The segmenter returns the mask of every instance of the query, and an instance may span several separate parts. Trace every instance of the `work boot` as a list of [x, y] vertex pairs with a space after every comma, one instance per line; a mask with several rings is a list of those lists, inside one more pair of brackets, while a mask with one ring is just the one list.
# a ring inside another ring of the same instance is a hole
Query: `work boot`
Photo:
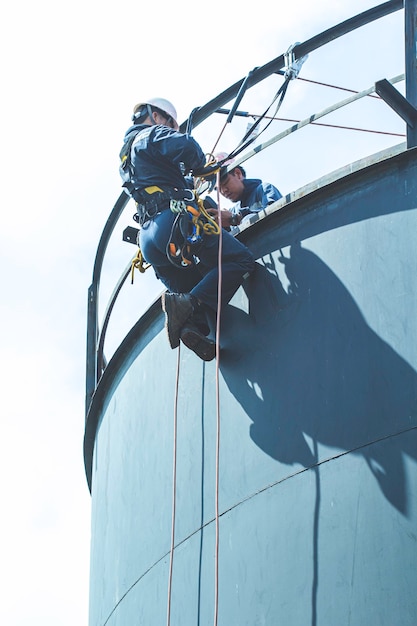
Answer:
[[208, 324], [206, 315], [204, 310], [201, 305], [194, 308], [194, 311], [190, 320], [193, 326], [196, 326], [197, 328], [203, 335], [208, 336], [210, 333], [210, 328]]
[[165, 326], [167, 331], [169, 342], [172, 349], [173, 349], [179, 346], [180, 334], [181, 329], [194, 310], [192, 302], [192, 298], [190, 294], [178, 294], [166, 292], [162, 294], [162, 307], [166, 316]]
[[180, 337], [183, 343], [200, 358], [205, 361], [211, 361], [216, 355], [216, 345], [214, 341], [207, 338], [191, 321], [187, 321], [180, 333]]

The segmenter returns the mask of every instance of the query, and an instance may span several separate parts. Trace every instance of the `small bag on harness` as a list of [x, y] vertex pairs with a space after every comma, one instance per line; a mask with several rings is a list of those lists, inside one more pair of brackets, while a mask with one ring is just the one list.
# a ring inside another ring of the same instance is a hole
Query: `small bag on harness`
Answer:
[[131, 164], [131, 151], [133, 143], [135, 139], [138, 134], [138, 130], [136, 129], [128, 134], [119, 154], [120, 162], [119, 168], [119, 172], [123, 182], [122, 187], [124, 187], [131, 196], [134, 189], [134, 187], [131, 182], [132, 175]]

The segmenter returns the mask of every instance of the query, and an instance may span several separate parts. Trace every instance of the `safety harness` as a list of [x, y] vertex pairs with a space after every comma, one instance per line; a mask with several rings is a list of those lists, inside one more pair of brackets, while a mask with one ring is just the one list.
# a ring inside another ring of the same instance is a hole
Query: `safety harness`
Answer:
[[183, 200], [171, 200], [170, 205], [170, 209], [176, 216], [171, 231], [170, 237], [166, 249], [167, 257], [172, 264], [184, 268], [189, 266], [195, 264], [195, 256], [198, 255], [198, 246], [202, 241], [204, 235], [219, 235], [220, 228], [214, 219], [209, 215], [204, 206], [204, 201], [194, 192], [194, 204], [190, 204]]
[[134, 191], [134, 197], [136, 204], [136, 214], [132, 217], [141, 227], [148, 220], [153, 218], [162, 211], [172, 207], [173, 212], [178, 212], [178, 207], [184, 208], [186, 202], [195, 202], [195, 193], [193, 189], [180, 189], [172, 187], [168, 187], [163, 189], [159, 186], [153, 185], [146, 188], [140, 191]]
[[[142, 227], [163, 211], [170, 209], [176, 216], [174, 220], [166, 250], [167, 257], [172, 264], [181, 268], [187, 268], [195, 263], [195, 252], [204, 235], [219, 234], [220, 230], [219, 226], [206, 210], [204, 203], [195, 190], [190, 188], [180, 189], [173, 187], [162, 188], [156, 185], [149, 186], [139, 191], [132, 184], [132, 176], [131, 151], [133, 143], [139, 131], [135, 129], [130, 132], [120, 152], [120, 171], [123, 181], [123, 185], [136, 204], [136, 212], [132, 218]], [[136, 268], [142, 273], [151, 265], [146, 263], [139, 247], [136, 257], [132, 261], [132, 284]], [[212, 176], [221, 168], [219, 163], [210, 162], [198, 175], [202, 178], [206, 176]], [[139, 231], [135, 243], [139, 244]]]
[[[166, 248], [166, 254], [169, 261], [177, 267], [186, 268], [195, 263], [195, 254], [200, 243], [205, 235], [219, 234], [220, 230], [218, 224], [209, 214], [204, 206], [205, 200], [201, 199], [194, 189], [179, 189], [175, 188], [163, 189], [157, 186], [150, 186], [137, 193], [138, 200], [136, 204], [137, 211], [133, 218], [141, 227], [146, 227], [146, 222], [151, 220], [163, 211], [170, 210], [175, 216], [170, 235]], [[141, 271], [145, 271], [143, 258], [140, 249], [137, 256], [133, 261], [134, 267]]]

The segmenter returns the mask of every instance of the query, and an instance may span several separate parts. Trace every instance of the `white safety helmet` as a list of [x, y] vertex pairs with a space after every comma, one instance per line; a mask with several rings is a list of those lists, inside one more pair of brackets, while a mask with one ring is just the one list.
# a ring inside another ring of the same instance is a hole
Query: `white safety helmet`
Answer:
[[177, 123], [177, 113], [175, 108], [171, 102], [163, 98], [156, 97], [154, 98], [150, 98], [135, 105], [133, 112], [133, 120], [137, 119], [136, 114], [141, 111], [144, 107], [149, 106], [155, 107], [159, 109], [165, 113], [170, 117]]

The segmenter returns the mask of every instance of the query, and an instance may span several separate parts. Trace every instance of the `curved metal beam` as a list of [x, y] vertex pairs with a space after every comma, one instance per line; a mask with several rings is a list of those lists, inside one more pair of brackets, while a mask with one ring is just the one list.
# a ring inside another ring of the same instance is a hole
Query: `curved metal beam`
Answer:
[[[390, 0], [353, 17], [335, 26], [330, 28], [302, 43], [295, 45], [292, 51], [295, 59], [300, 58], [322, 46], [362, 26], [403, 8], [403, 0]], [[281, 54], [265, 65], [254, 69], [250, 76], [241, 79], [193, 113], [193, 127], [201, 123], [218, 108], [222, 107], [237, 95], [243, 83], [247, 80], [245, 87], [249, 88], [285, 67], [285, 54]], [[187, 127], [188, 119], [179, 126], [183, 133]]]
[[100, 239], [94, 263], [92, 283], [88, 291], [87, 335], [86, 356], [86, 414], [87, 412], [94, 392], [97, 384], [97, 351], [98, 329], [98, 293], [102, 267], [105, 254], [109, 241], [117, 222], [129, 200], [129, 197], [124, 190], [116, 202], [107, 220]]
[[118, 296], [127, 278], [131, 274], [132, 260], [126, 267], [119, 279], [114, 289], [106, 309], [97, 348], [97, 382], [105, 369], [104, 354], [104, 345], [107, 329], [112, 312]]

